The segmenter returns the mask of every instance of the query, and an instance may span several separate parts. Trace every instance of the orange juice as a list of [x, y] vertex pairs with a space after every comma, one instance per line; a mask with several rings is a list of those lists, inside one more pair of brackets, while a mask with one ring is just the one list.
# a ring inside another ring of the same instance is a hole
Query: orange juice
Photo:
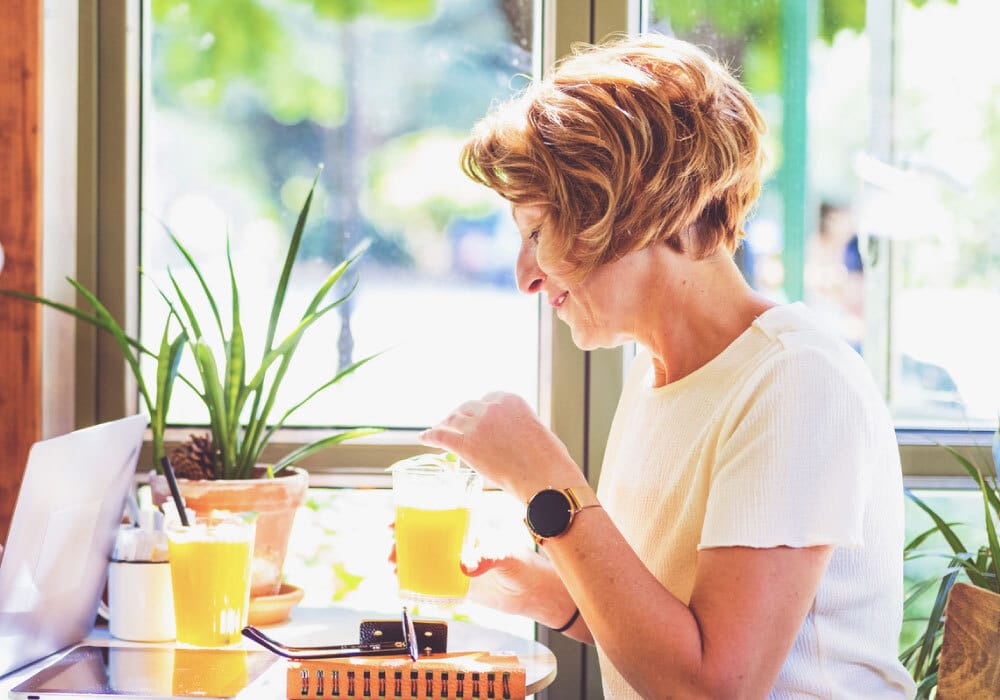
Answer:
[[[199, 646], [224, 646], [238, 643], [248, 615], [252, 557], [253, 525], [248, 523], [237, 524], [227, 520], [228, 525], [202, 525], [199, 520], [194, 527], [167, 531], [176, 627], [176, 638], [178, 642]], [[222, 527], [229, 527], [224, 533]]]
[[469, 579], [460, 569], [461, 554], [469, 524], [470, 512], [468, 508], [457, 508], [430, 510], [407, 506], [398, 506], [396, 510], [395, 531], [398, 579], [401, 592], [418, 596], [445, 599], [462, 599], [468, 591]]
[[242, 650], [175, 649], [174, 660], [172, 690], [171, 694], [176, 697], [190, 697], [196, 695], [203, 695], [213, 697], [231, 697], [236, 695], [246, 686], [249, 679], [247, 656], [247, 652]]

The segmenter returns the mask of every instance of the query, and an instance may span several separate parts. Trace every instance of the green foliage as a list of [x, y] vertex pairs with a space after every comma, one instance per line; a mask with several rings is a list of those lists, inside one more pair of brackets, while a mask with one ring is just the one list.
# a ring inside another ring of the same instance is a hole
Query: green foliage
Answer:
[[[152, 351], [126, 333], [94, 294], [74, 280], [68, 280], [94, 309], [92, 314], [48, 299], [11, 290], [0, 290], [0, 294], [40, 303], [73, 316], [113, 335], [137, 382], [139, 394], [149, 414], [152, 434], [154, 467], [158, 469], [164, 453], [164, 430], [174, 383], [179, 377], [198, 395], [207, 408], [216, 461], [214, 468], [216, 478], [233, 479], [250, 478], [263, 450], [273, 436], [298, 409], [375, 357], [370, 356], [350, 364], [332, 377], [321, 379], [312, 391], [273, 421], [272, 414], [282, 381], [307, 330], [350, 296], [354, 288], [330, 303], [326, 299], [337, 283], [364, 252], [368, 243], [363, 244], [332, 270], [313, 296], [294, 329], [283, 338], [277, 338], [277, 327], [284, 308], [287, 290], [317, 183], [313, 181], [289, 242], [273, 302], [266, 318], [267, 334], [259, 366], [250, 374], [248, 370], [239, 291], [227, 239], [227, 257], [231, 314], [227, 334], [217, 298], [208, 285], [196, 260], [173, 234], [169, 234], [174, 245], [192, 269], [211, 311], [210, 318], [199, 318], [192, 303], [192, 290], [184, 290], [169, 268], [170, 292], [157, 288], [169, 310], [158, 351]], [[358, 428], [322, 438], [296, 449], [269, 467], [269, 476], [325, 447], [356, 437], [380, 432], [371, 428]], [[190, 349], [200, 381], [196, 384], [178, 372], [183, 347]], [[149, 388], [139, 366], [142, 354], [156, 361], [156, 385]], [[217, 356], [208, 335], [218, 334], [223, 349]], [[171, 338], [171, 323], [179, 324], [181, 331]]]
[[[309, 120], [328, 127], [335, 127], [344, 120], [347, 107], [343, 86], [330, 77], [337, 71], [314, 71], [317, 65], [329, 66], [333, 57], [310, 55], [307, 48], [296, 43], [287, 19], [288, 10], [263, 0], [151, 0], [152, 18], [158, 28], [153, 40], [159, 43], [155, 53], [163, 63], [160, 80], [153, 85], [159, 100], [166, 101], [177, 100], [190, 107], [216, 107], [234, 86], [254, 95], [277, 122], [287, 125]], [[378, 18], [390, 21], [420, 21], [432, 17], [435, 10], [434, 0], [295, 0], [297, 21], [346, 23], [362, 18]], [[281, 66], [281, 74], [276, 73], [276, 66]]]
[[[986, 540], [969, 546], [956, 533], [956, 523], [949, 523], [912, 492], [907, 491], [907, 496], [932, 519], [934, 527], [914, 538], [905, 548], [905, 557], [910, 560], [920, 557], [935, 556], [944, 558], [948, 563], [944, 571], [931, 578], [917, 582], [908, 592], [904, 607], [908, 620], [924, 621], [925, 626], [917, 639], [901, 652], [900, 659], [912, 674], [918, 685], [916, 699], [930, 698], [936, 686], [943, 625], [943, 615], [948, 596], [955, 582], [964, 578], [976, 586], [1000, 593], [1000, 564], [997, 560], [1000, 550], [997, 532], [997, 521], [1000, 516], [1000, 492], [995, 471], [986, 474], [960, 453], [948, 447], [952, 455], [975, 482], [982, 497]], [[924, 594], [935, 587], [936, 592], [928, 618], [910, 616]], [[928, 538], [933, 534], [941, 534], [949, 550], [928, 549]]]
[[[677, 35], [700, 44], [710, 43], [721, 53], [720, 57], [739, 68], [742, 82], [754, 93], [775, 92], [780, 90], [782, 82], [781, 49], [782, 45], [782, 0], [653, 0], [653, 15], [663, 20]], [[846, 29], [860, 32], [865, 29], [867, 0], [821, 0], [817, 8], [816, 31], [825, 42], [832, 42], [837, 33]], [[914, 6], [921, 7], [929, 0], [909, 0]], [[943, 0], [953, 4], [958, 0]]]

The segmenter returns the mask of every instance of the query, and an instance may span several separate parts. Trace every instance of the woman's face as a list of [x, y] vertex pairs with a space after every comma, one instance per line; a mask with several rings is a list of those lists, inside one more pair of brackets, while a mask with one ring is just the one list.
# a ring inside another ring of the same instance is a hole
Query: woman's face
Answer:
[[544, 293], [547, 301], [556, 311], [557, 316], [570, 327], [575, 345], [585, 350], [603, 347], [616, 347], [635, 338], [634, 330], [641, 304], [637, 293], [643, 250], [630, 253], [620, 260], [598, 267], [580, 282], [572, 285], [559, 276], [559, 265], [548, 264], [544, 269], [539, 263], [537, 253], [539, 238], [544, 239], [547, 233], [543, 224], [545, 211], [542, 206], [527, 205], [514, 208], [513, 215], [521, 236], [521, 244], [516, 266], [516, 276], [519, 289], [525, 294]]

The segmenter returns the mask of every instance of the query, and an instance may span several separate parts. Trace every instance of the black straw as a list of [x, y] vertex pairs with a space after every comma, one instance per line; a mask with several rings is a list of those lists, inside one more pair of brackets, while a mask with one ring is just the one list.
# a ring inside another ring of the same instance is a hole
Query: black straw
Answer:
[[175, 504], [177, 509], [181, 524], [186, 527], [190, 524], [187, 519], [185, 503], [180, 493], [172, 466], [166, 454], [161, 460], [161, 465], [166, 478]]

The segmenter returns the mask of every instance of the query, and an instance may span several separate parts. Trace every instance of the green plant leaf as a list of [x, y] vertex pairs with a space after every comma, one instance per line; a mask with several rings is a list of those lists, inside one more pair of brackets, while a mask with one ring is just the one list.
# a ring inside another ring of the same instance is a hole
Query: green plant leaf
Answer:
[[[302, 319], [306, 317], [315, 311], [332, 288], [348, 269], [355, 262], [367, 251], [370, 246], [370, 239], [365, 239], [351, 251], [347, 258], [334, 268], [314, 295], [309, 305], [303, 314]], [[344, 299], [352, 293], [356, 285], [354, 285], [349, 293], [343, 297]]]
[[975, 555], [968, 550], [949, 525], [925, 503], [907, 488], [904, 493], [920, 508], [929, 515], [954, 552], [955, 558], [963, 567], [971, 582], [978, 587], [992, 589], [989, 578], [975, 566]]
[[190, 325], [190, 329], [193, 339], [199, 339], [203, 337], [199, 322], [186, 296], [183, 292], [178, 283], [171, 270], [168, 267], [167, 273], [187, 317]]
[[956, 555], [957, 554], [968, 554], [969, 551], [947, 523], [922, 500], [907, 488], [905, 492], [908, 497], [930, 517]]
[[233, 436], [228, 425], [223, 392], [214, 355], [203, 339], [198, 339], [193, 346], [194, 355], [204, 386], [204, 396], [212, 422], [213, 438], [221, 439], [221, 444], [217, 445], [222, 459], [222, 478], [230, 478], [234, 462], [234, 453]]
[[103, 304], [98, 300], [96, 296], [81, 284], [70, 278], [69, 283], [94, 307], [98, 317], [106, 324], [106, 329], [112, 334], [131, 369], [136, 380], [138, 389], [145, 402], [148, 411], [152, 414], [155, 410], [155, 405], [148, 392], [140, 370], [138, 356], [133, 353], [132, 348], [124, 331]]
[[938, 679], [938, 673], [936, 667], [935, 670], [924, 677], [917, 687], [917, 692], [913, 700], [929, 700], [932, 692], [937, 687]]
[[[941, 575], [926, 579], [916, 584], [908, 591], [906, 599], [904, 600], [903, 609], [906, 610], [928, 590], [939, 583]], [[943, 573], [942, 575], [947, 575], [951, 570]], [[957, 567], [950, 567], [956, 570]], [[918, 618], [908, 618], [914, 620]]]
[[346, 440], [380, 433], [384, 430], [380, 428], [357, 428], [321, 439], [308, 444], [293, 451], [275, 463], [272, 470], [276, 475], [282, 470], [295, 462], [331, 445], [337, 444]]
[[957, 578], [959, 572], [956, 568], [942, 578], [936, 598], [930, 614], [927, 627], [922, 638], [922, 643], [912, 671], [915, 680], [921, 680], [928, 671], [928, 667], [942, 630], [942, 618], [948, 596]]
[[314, 323], [345, 301], [351, 293], [349, 293], [336, 301], [303, 319], [282, 342], [279, 346], [267, 354], [258, 370], [247, 384], [248, 392], [261, 390], [268, 371], [276, 360], [282, 359], [282, 363], [271, 384], [273, 393], [280, 385], [289, 361], [291, 353], [295, 350], [305, 330]]
[[[112, 330], [110, 324], [100, 316], [89, 314], [76, 308], [46, 298], [15, 290], [0, 289], [0, 295], [16, 298], [41, 304], [72, 316], [110, 334]], [[141, 344], [139, 340], [127, 335], [122, 331], [127, 343], [139, 352], [155, 358], [156, 354]], [[71, 278], [65, 278], [74, 286], [80, 283]]]
[[278, 391], [289, 366], [293, 355], [306, 329], [346, 300], [353, 291], [353, 288], [341, 298], [303, 319], [278, 347], [269, 353], [261, 367], [247, 386], [249, 391], [258, 391], [258, 398], [264, 393], [262, 385], [268, 368], [280, 357], [281, 361], [272, 379], [266, 399], [261, 409], [256, 399], [251, 413], [246, 437], [240, 459], [241, 469], [247, 472], [256, 461], [265, 444], [262, 438], [270, 413], [276, 400]]
[[230, 337], [227, 343], [227, 354], [225, 386], [225, 402], [227, 414], [227, 424], [231, 426], [238, 426], [240, 419], [240, 397], [244, 390], [246, 363], [244, 335], [240, 318], [240, 310], [239, 293], [232, 261], [230, 242], [227, 235], [226, 256], [231, 285], [232, 323], [232, 329]]
[[162, 221], [161, 224], [175, 246], [187, 261], [196, 276], [209, 303], [219, 331], [220, 337], [225, 341], [225, 335], [219, 311], [215, 300], [199, 267], [192, 256], [165, 224]]
[[271, 310], [264, 347], [265, 356], [271, 349], [283, 306], [288, 284], [293, 266], [298, 252], [318, 180], [322, 170], [322, 165], [318, 169], [297, 220], [286, 254]]
[[984, 473], [973, 465], [967, 458], [950, 446], [944, 446], [960, 464], [974, 481], [976, 481], [985, 497], [987, 497], [995, 513], [1000, 516], [1000, 494], [997, 494], [995, 487], [991, 487], [983, 477]]
[[[939, 532], [937, 526], [934, 526], [914, 537], [904, 548], [904, 554], [915, 550], [919, 547], [931, 536]], [[961, 523], [952, 522], [948, 523], [949, 527], [955, 527]]]
[[287, 410], [280, 420], [270, 427], [264, 438], [263, 442], [266, 444], [273, 432], [283, 426], [291, 415], [317, 395], [330, 387], [334, 385], [366, 363], [383, 353], [376, 353], [353, 363], [338, 373], [332, 378], [313, 391], [302, 400]]
[[[284, 302], [288, 283], [301, 242], [312, 201], [323, 166], [319, 165], [296, 222], [288, 247], [270, 313], [266, 338], [264, 343], [261, 364], [257, 373], [261, 380], [256, 385], [251, 381], [245, 401], [252, 392], [254, 399], [249, 416], [247, 433], [240, 459], [242, 471], [249, 470], [259, 454], [258, 439], [266, 422], [269, 409], [266, 404], [261, 414], [261, 403], [264, 392], [260, 384], [269, 367], [277, 357], [271, 357], [273, 343]], [[285, 373], [279, 370], [268, 396], [273, 396]], [[284, 358], [283, 365], [287, 366], [288, 358]]]
[[160, 461], [163, 456], [163, 437], [165, 430], [170, 398], [172, 394], [173, 385], [178, 374], [182, 351], [187, 339], [186, 333], [182, 330], [173, 341], [169, 341], [169, 331], [171, 314], [167, 316], [161, 341], [160, 350], [157, 360], [156, 383], [156, 410], [150, 421], [154, 437], [153, 443], [154, 453], [154, 466], [159, 472], [160, 468]]
[[[998, 567], [996, 558], [1000, 551], [1000, 543], [998, 540], [996, 528], [991, 510], [991, 503], [988, 495], [990, 492], [985, 483], [982, 475], [978, 473], [978, 481], [982, 493], [984, 509], [984, 515], [988, 541], [990, 550], [994, 556], [985, 558], [991, 561], [992, 579], [992, 586], [986, 587], [994, 592], [999, 592], [998, 587], [1000, 584], [1000, 567]], [[979, 553], [982, 554], [982, 548]]]

